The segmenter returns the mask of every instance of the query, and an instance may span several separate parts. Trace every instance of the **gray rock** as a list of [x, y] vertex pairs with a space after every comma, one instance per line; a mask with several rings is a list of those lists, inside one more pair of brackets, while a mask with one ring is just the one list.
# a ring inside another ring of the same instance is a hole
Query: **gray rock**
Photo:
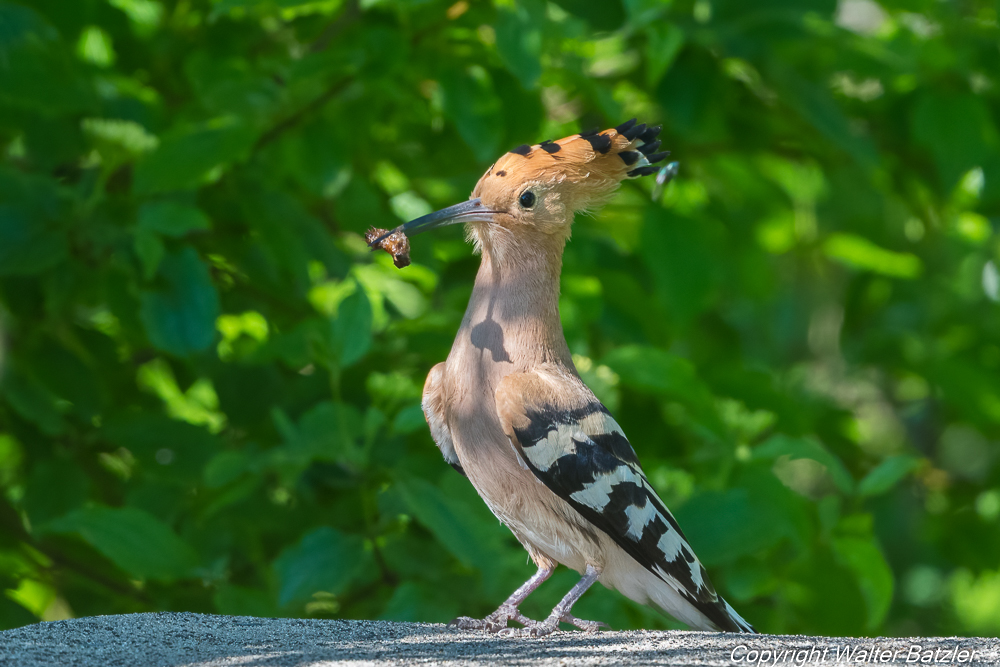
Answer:
[[[471, 665], [514, 664], [549, 665], [707, 665], [741, 667], [746, 665], [877, 664], [917, 665], [928, 651], [936, 651], [937, 664], [1000, 665], [1000, 640], [977, 638], [894, 638], [860, 639], [765, 635], [753, 637], [720, 633], [631, 631], [590, 634], [564, 631], [543, 639], [509, 639], [453, 629], [441, 625], [376, 621], [311, 620], [218, 616], [188, 613], [146, 613], [46, 622], [0, 633], [0, 665], [15, 667], [55, 666], [64, 667], [234, 667], [423, 664]], [[963, 650], [975, 653], [959, 663]], [[949, 650], [952, 662], [944, 662]]]

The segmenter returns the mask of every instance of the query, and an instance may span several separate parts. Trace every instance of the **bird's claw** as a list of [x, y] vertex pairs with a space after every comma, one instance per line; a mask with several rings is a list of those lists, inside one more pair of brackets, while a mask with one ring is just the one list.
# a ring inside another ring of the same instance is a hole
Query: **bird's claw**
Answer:
[[499, 636], [511, 638], [538, 638], [546, 636], [558, 630], [558, 622], [554, 622], [548, 620], [541, 622], [535, 622], [523, 628], [505, 628], [498, 633]]
[[476, 619], [469, 617], [457, 617], [448, 623], [448, 627], [454, 627], [463, 630], [472, 630], [491, 631], [493, 624], [490, 617], [482, 619]]
[[561, 621], [568, 623], [587, 633], [597, 632], [603, 629], [607, 630], [611, 630], [610, 626], [604, 622], [587, 620], [577, 618], [568, 613], [562, 615]]
[[551, 616], [544, 621], [540, 622], [529, 621], [524, 628], [503, 628], [496, 633], [500, 636], [515, 638], [540, 638], [551, 634], [558, 630], [561, 622], [570, 624], [587, 633], [593, 633], [603, 629], [612, 629], [604, 622], [584, 620], [577, 618], [568, 613], [564, 613], [561, 617], [557, 618]]
[[511, 620], [524, 626], [528, 626], [537, 623], [522, 614], [517, 608], [503, 605], [492, 614], [482, 619], [476, 619], [468, 617], [461, 617], [453, 619], [447, 626], [456, 627], [463, 630], [476, 630], [491, 633], [503, 633], [507, 628], [507, 622]]

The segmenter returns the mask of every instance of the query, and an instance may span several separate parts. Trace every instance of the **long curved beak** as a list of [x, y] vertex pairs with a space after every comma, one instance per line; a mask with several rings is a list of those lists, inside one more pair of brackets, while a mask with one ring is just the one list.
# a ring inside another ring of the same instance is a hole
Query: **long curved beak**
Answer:
[[478, 197], [437, 211], [405, 223], [391, 230], [385, 234], [369, 243], [369, 247], [374, 247], [391, 234], [402, 232], [408, 237], [433, 229], [449, 225], [470, 222], [487, 222], [491, 221], [495, 212], [485, 208]]

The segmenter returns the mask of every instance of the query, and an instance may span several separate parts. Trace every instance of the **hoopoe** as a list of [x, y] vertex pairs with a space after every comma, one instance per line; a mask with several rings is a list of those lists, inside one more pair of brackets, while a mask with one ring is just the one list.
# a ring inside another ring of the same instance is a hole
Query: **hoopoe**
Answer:
[[[696, 629], [754, 633], [753, 628], [718, 595], [676, 521], [643, 474], [638, 457], [617, 422], [581, 380], [564, 337], [557, 306], [563, 250], [576, 212], [589, 211], [607, 202], [623, 180], [657, 173], [655, 165], [669, 153], [657, 152], [659, 127], [646, 127], [633, 119], [610, 130], [587, 132], [531, 146], [521, 145], [503, 156], [481, 177], [469, 200], [401, 225], [380, 238], [401, 232], [408, 236], [444, 225], [463, 223], [482, 258], [469, 305], [447, 360], [434, 366], [427, 378], [421, 403], [433, 438], [447, 462], [468, 478], [491, 510], [515, 535], [539, 569], [492, 614], [483, 619], [460, 618], [452, 622], [461, 628], [530, 636], [546, 636], [565, 622], [590, 632], [606, 625], [572, 616], [572, 605], [597, 581], [640, 603], [651, 604]], [[517, 608], [561, 563], [583, 575], [543, 622], [527, 619]], [[524, 625], [523, 629], [507, 628], [508, 620]]]

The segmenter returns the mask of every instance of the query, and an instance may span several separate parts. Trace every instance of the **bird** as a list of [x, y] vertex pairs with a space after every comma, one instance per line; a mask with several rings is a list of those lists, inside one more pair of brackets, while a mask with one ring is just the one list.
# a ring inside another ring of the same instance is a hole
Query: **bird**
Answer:
[[[534, 145], [520, 145], [499, 158], [478, 181], [469, 200], [412, 220], [381, 236], [402, 232], [408, 237], [447, 225], [462, 223], [481, 260], [469, 303], [447, 359], [430, 369], [423, 392], [422, 406], [432, 437], [447, 463], [467, 477], [490, 509], [526, 549], [538, 571], [486, 618], [459, 617], [451, 623], [461, 629], [540, 638], [557, 630], [563, 622], [592, 633], [608, 625], [575, 617], [571, 607], [597, 581], [639, 603], [649, 604], [695, 629], [747, 633], [756, 632], [716, 591], [680, 527], [644, 474], [638, 456], [617, 421], [580, 378], [562, 329], [558, 305], [562, 259], [576, 213], [592, 212], [609, 201], [624, 180], [656, 174], [668, 152], [658, 152], [660, 126], [650, 127], [633, 119], [606, 131], [591, 130]], [[529, 619], [518, 606], [549, 577], [560, 563], [582, 576], [542, 622]]]

